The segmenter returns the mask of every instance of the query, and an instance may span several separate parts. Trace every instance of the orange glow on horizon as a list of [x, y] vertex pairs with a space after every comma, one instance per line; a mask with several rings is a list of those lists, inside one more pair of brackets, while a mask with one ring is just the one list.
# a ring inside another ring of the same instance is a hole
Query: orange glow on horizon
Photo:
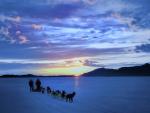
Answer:
[[51, 65], [42, 69], [39, 70], [39, 73], [41, 73], [45, 75], [57, 75], [55, 76], [60, 75], [71, 75], [78, 76], [82, 75], [82, 74], [93, 70], [96, 69], [95, 67], [85, 66], [85, 60], [87, 59], [81, 58], [77, 59], [72, 59], [65, 61], [62, 63], [57, 63], [57, 64], [53, 66]]
[[41, 72], [47, 75], [71, 75], [80, 76], [82, 74], [92, 70], [96, 68], [85, 66], [81, 66], [83, 67], [71, 67], [57, 68], [47, 68], [40, 70]]

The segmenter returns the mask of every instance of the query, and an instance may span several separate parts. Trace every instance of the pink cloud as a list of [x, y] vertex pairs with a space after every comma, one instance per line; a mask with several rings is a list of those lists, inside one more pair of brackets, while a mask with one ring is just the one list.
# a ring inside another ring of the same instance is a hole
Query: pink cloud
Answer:
[[138, 29], [136, 28], [138, 27], [133, 24], [134, 18], [128, 17], [124, 17], [118, 13], [112, 13], [112, 15], [111, 16], [119, 20], [121, 23], [126, 24], [130, 27], [128, 28], [132, 28], [134, 30]]
[[21, 21], [21, 17], [19, 16], [15, 16], [17, 17], [11, 18], [16, 22], [20, 22]]
[[31, 27], [35, 30], [41, 30], [42, 28], [42, 26], [38, 24], [32, 24]]
[[19, 43], [21, 44], [24, 44], [28, 42], [29, 41], [26, 36], [22, 35], [21, 35], [18, 37], [20, 41]]

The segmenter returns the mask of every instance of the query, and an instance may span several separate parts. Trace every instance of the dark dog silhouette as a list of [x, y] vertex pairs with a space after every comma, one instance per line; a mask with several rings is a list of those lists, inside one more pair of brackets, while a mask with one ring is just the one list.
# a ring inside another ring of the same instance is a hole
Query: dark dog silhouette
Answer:
[[45, 89], [45, 88], [41, 87], [41, 91], [44, 95]]
[[66, 95], [66, 101], [73, 102], [73, 99], [76, 94], [74, 91], [73, 93], [69, 94]]
[[58, 97], [61, 93], [61, 91], [60, 90], [56, 90], [56, 94]]
[[65, 98], [66, 94], [67, 93], [63, 90], [61, 94], [61, 97], [64, 98]]
[[57, 96], [57, 95], [56, 91], [52, 91], [51, 94], [51, 95], [56, 96]]
[[47, 90], [47, 94], [50, 94], [51, 93], [51, 89], [48, 85]]

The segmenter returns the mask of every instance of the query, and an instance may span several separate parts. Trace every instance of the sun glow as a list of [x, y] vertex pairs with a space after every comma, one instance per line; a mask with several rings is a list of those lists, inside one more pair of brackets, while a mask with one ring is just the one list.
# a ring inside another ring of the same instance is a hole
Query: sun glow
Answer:
[[84, 65], [84, 61], [86, 60], [82, 59], [73, 59], [75, 60], [70, 60], [66, 61], [62, 66], [62, 64], [58, 64], [57, 66], [52, 67], [52, 66], [41, 69], [40, 71], [46, 75], [71, 75], [80, 76], [82, 74], [92, 70], [96, 68], [88, 66], [86, 66]]
[[85, 66], [81, 66], [77, 67], [66, 67], [54, 68], [50, 68], [42, 69], [42, 72], [48, 75], [72, 75], [79, 76], [84, 73], [89, 71], [93, 70], [93, 67]]

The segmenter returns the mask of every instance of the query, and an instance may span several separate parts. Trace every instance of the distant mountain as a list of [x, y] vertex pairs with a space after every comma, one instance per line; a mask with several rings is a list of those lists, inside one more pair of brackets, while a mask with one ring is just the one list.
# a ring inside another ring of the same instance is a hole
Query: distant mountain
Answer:
[[3, 78], [11, 78], [24, 77], [35, 77], [37, 76], [32, 74], [20, 75], [15, 75], [11, 74], [13, 75], [9, 74], [5, 74], [7, 75], [1, 75], [0, 77]]
[[150, 64], [146, 63], [146, 64], [140, 66], [128, 67], [123, 67], [118, 69], [114, 69], [100, 68], [90, 72], [86, 73], [85, 73], [81, 76], [150, 76]]
[[55, 75], [51, 76], [42, 76], [30, 74], [20, 75], [8, 74], [4, 74], [6, 75], [1, 75], [0, 78], [21, 78], [21, 77], [25, 78], [28, 77], [26, 78], [31, 77], [74, 77], [74, 75], [68, 75], [70, 76], [66, 75], [61, 75], [53, 76]]

